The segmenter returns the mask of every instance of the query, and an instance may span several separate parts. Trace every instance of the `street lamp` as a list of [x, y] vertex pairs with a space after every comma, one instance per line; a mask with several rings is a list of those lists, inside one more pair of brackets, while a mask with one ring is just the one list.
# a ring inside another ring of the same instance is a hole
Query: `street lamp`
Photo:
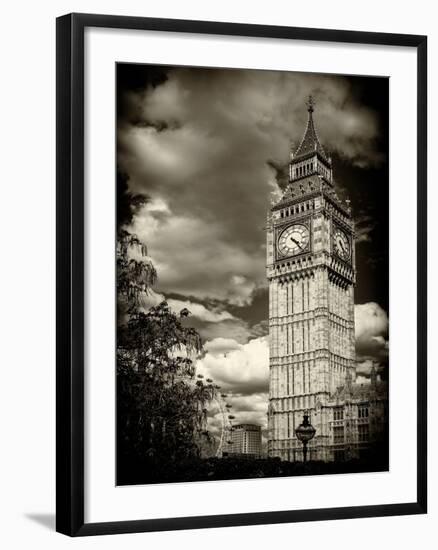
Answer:
[[303, 461], [305, 464], [307, 457], [307, 445], [310, 440], [314, 437], [316, 430], [311, 424], [309, 420], [309, 411], [305, 411], [303, 415], [303, 421], [295, 430], [295, 434], [298, 439], [302, 442], [303, 446]]

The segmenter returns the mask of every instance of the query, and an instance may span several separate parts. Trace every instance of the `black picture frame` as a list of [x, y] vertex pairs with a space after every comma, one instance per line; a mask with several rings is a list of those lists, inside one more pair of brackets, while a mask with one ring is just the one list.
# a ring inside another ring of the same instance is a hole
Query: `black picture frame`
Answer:
[[[427, 373], [426, 309], [427, 299], [426, 215], [427, 113], [427, 37], [423, 36], [229, 23], [86, 14], [68, 14], [57, 19], [56, 67], [57, 73], [57, 129], [56, 173], [57, 183], [57, 359], [56, 383], [57, 399], [56, 453], [57, 467], [56, 530], [70, 536], [77, 536], [248, 525], [416, 514], [427, 513], [427, 437], [426, 433]], [[84, 31], [86, 27], [98, 27], [285, 39], [411, 47], [417, 50], [417, 129], [418, 133], [417, 150], [417, 219], [418, 241], [417, 274], [418, 278], [417, 349], [417, 501], [407, 503], [254, 513], [96, 523], [84, 523]]]

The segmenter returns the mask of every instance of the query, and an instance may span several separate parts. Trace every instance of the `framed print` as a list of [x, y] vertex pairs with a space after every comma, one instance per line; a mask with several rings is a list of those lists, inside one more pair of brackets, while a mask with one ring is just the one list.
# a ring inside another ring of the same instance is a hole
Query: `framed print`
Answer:
[[427, 490], [426, 477], [426, 37], [420, 36], [98, 15], [70, 14], [57, 19], [57, 531], [74, 536], [426, 513]]

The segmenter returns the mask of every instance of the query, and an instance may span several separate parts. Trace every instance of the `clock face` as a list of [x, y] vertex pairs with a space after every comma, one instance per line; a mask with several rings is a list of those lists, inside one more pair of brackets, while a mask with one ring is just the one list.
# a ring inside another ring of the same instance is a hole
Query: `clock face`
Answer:
[[281, 234], [278, 241], [278, 251], [284, 256], [296, 255], [304, 251], [307, 247], [309, 243], [309, 229], [304, 225], [300, 224], [296, 224], [286, 228]]
[[350, 242], [347, 236], [342, 230], [336, 229], [334, 235], [334, 250], [338, 256], [344, 260], [349, 260], [351, 256], [351, 249]]

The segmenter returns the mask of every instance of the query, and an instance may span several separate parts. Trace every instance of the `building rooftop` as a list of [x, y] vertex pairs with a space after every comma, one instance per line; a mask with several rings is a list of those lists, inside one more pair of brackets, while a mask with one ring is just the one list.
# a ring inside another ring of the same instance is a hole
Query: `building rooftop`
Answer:
[[233, 426], [234, 429], [243, 429], [247, 430], [260, 431], [262, 426], [254, 424], [242, 423], [243, 424], [238, 424]]

